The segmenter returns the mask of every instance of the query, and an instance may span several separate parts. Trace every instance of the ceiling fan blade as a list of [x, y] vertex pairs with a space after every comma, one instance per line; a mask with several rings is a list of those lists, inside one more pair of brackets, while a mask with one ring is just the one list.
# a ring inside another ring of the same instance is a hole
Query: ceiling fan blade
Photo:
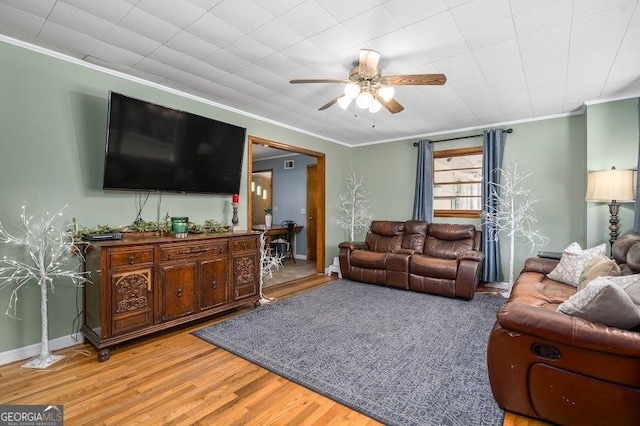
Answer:
[[445, 74], [413, 74], [411, 75], [395, 75], [383, 77], [383, 78], [388, 79], [390, 85], [396, 86], [403, 85], [443, 85], [447, 80]]
[[324, 110], [332, 106], [337, 102], [338, 98], [338, 97], [328, 102], [322, 106], [317, 110], [321, 111]]
[[296, 84], [315, 83], [345, 83], [346, 81], [342, 79], [295, 79], [290, 81], [291, 84]]
[[374, 96], [390, 113], [395, 114], [400, 112], [404, 110], [404, 107], [398, 102], [394, 99], [393, 98], [389, 101], [386, 101], [383, 99], [376, 93]]

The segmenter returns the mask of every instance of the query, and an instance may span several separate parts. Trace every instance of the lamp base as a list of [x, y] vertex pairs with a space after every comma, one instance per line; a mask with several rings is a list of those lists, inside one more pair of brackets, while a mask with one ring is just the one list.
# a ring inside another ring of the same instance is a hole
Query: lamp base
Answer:
[[612, 202], [608, 204], [610, 213], [610, 217], [609, 221], [610, 225], [609, 227], [610, 233], [610, 244], [612, 249], [614, 242], [618, 239], [619, 233], [619, 228], [618, 226], [619, 220], [618, 216], [620, 204], [616, 200], [612, 200]]
[[65, 355], [54, 355], [52, 354], [42, 360], [37, 357], [26, 363], [21, 366], [27, 368], [40, 369], [44, 369], [57, 362], [65, 358]]

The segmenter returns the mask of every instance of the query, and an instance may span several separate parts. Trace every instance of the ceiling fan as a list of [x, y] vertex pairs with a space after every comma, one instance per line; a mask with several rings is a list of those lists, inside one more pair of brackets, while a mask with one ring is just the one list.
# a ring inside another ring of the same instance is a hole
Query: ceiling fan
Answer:
[[404, 108], [394, 97], [394, 86], [409, 85], [443, 85], [446, 81], [445, 74], [415, 74], [383, 76], [378, 66], [381, 54], [376, 51], [368, 49], [360, 49], [358, 66], [350, 70], [348, 79], [295, 79], [290, 81], [291, 84], [320, 83], [334, 83], [345, 84], [344, 95], [335, 98], [319, 108], [319, 110], [324, 110], [337, 103], [345, 110], [354, 99], [359, 108], [366, 109], [373, 113], [378, 112], [383, 105], [392, 114], [401, 112]]

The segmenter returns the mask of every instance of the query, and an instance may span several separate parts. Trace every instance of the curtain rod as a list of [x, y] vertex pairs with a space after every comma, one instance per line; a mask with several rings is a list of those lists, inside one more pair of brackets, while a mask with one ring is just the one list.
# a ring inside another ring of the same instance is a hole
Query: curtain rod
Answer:
[[[483, 136], [483, 134], [477, 134], [473, 135], [458, 137], [440, 140], [432, 141], [428, 141], [431, 143], [435, 143], [449, 141], [464, 139], [470, 138], [479, 137]], [[514, 129], [510, 128], [502, 131], [508, 133], [512, 133]], [[414, 142], [412, 146], [418, 146], [418, 142]]]

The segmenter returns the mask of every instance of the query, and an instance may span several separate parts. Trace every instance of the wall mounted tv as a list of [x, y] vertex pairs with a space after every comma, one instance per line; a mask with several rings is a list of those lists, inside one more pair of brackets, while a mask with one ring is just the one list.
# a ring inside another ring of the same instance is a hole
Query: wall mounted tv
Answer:
[[204, 117], [139, 100], [110, 91], [103, 189], [110, 189], [225, 194], [239, 193], [246, 135], [246, 129]]

